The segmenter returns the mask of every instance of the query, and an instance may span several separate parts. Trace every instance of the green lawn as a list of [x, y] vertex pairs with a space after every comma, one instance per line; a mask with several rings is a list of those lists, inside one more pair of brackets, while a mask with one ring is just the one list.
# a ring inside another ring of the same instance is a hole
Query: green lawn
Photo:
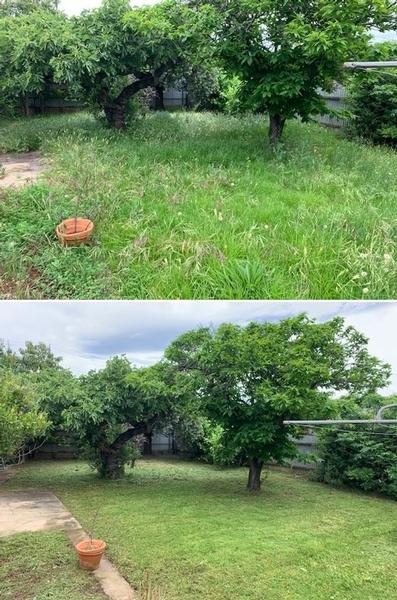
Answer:
[[103, 594], [99, 585], [93, 577], [79, 569], [75, 553], [63, 532], [44, 532], [18, 535], [0, 539], [0, 600], [106, 600], [107, 596]]
[[244, 488], [247, 474], [245, 469], [220, 469], [206, 465], [166, 460], [141, 460], [122, 482], [100, 482], [83, 462], [54, 462], [31, 463], [20, 469], [16, 477], [0, 488], [5, 490], [36, 487], [54, 490], [87, 530], [92, 530], [95, 511], [100, 507], [93, 533], [106, 539], [109, 545], [108, 554], [126, 578], [135, 586], [150, 586], [162, 600], [381, 600], [396, 598], [397, 580], [397, 504], [392, 501], [362, 494], [338, 490], [293, 474], [270, 471], [260, 495], [249, 495]]
[[[110, 132], [85, 114], [25, 119], [0, 125], [0, 152], [41, 149], [49, 161], [43, 181], [23, 190], [2, 192], [0, 204], [0, 290], [2, 297], [111, 298], [397, 298], [397, 153], [390, 149], [368, 146], [344, 139], [340, 134], [313, 124], [287, 123], [285, 143], [275, 155], [267, 145], [265, 120], [257, 116], [232, 117], [206, 113], [151, 113], [126, 133]], [[60, 247], [53, 232], [57, 222], [76, 213], [91, 216], [97, 226], [94, 241], [90, 247], [66, 249]]]

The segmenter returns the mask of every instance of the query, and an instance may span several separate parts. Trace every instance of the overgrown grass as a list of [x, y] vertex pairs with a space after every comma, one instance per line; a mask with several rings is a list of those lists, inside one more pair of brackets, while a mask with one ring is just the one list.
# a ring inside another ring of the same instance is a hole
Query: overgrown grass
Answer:
[[[46, 117], [9, 123], [0, 129], [0, 150], [41, 149], [49, 161], [46, 174], [39, 183], [19, 191], [5, 191], [0, 206], [0, 259], [3, 271], [3, 297], [114, 298], [395, 298], [397, 294], [397, 154], [394, 150], [358, 144], [315, 124], [288, 123], [284, 145], [274, 154], [266, 142], [266, 124], [259, 116], [232, 117], [213, 114], [178, 113], [156, 113], [137, 122], [133, 130], [126, 133], [111, 132], [86, 115]], [[59, 220], [77, 213], [94, 218], [97, 230], [91, 247], [61, 249], [53, 231]]]
[[[281, 600], [383, 600], [395, 597], [397, 582], [395, 566], [397, 558], [397, 515], [396, 502], [362, 494], [337, 490], [296, 475], [270, 471], [259, 495], [250, 495], [245, 489], [246, 469], [219, 469], [207, 465], [165, 460], [140, 460], [123, 481], [102, 482], [81, 462], [50, 462], [29, 464], [19, 470], [16, 477], [4, 485], [5, 490], [35, 487], [54, 490], [85, 528], [106, 539], [109, 545], [107, 553], [128, 580], [137, 587], [149, 585], [162, 600]], [[97, 521], [93, 522], [98, 507]]]
[[0, 600], [106, 600], [107, 596], [103, 594], [99, 585], [94, 578], [78, 568], [75, 552], [68, 542], [63, 532], [43, 532], [17, 535], [0, 539]]

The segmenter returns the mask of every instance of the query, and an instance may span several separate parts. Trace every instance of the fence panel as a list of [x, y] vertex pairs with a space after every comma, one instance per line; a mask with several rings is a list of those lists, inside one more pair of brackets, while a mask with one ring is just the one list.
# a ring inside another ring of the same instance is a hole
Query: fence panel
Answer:
[[[335, 88], [330, 93], [323, 90], [320, 91], [321, 96], [324, 98], [328, 107], [339, 110], [348, 108], [346, 100], [346, 89], [341, 84], [336, 84]], [[348, 124], [348, 120], [328, 115], [319, 115], [315, 117], [318, 122], [329, 127], [340, 128], [344, 127]]]

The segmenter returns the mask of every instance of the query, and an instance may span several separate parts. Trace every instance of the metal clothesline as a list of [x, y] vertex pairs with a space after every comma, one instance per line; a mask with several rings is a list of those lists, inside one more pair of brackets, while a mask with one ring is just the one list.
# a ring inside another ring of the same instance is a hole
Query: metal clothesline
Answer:
[[370, 69], [375, 68], [373, 69], [382, 68], [397, 68], [397, 61], [371, 61], [367, 62], [363, 61], [353, 61], [351, 62], [346, 62], [343, 64], [344, 68], [351, 69]]
[[300, 425], [304, 426], [327, 425], [362, 424], [392, 425], [397, 425], [397, 419], [383, 419], [382, 415], [385, 410], [392, 408], [397, 408], [397, 403], [382, 406], [378, 411], [374, 419], [333, 419], [311, 420], [284, 420], [283, 425]]

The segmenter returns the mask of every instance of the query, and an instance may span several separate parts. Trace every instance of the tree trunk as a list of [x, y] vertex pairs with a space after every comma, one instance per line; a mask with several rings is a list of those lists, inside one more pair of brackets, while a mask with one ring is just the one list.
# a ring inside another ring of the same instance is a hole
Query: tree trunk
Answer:
[[156, 95], [155, 96], [155, 109], [158, 110], [165, 110], [164, 101], [164, 87], [161, 85], [157, 85], [155, 88]]
[[111, 449], [104, 450], [100, 450], [100, 463], [99, 473], [101, 478], [108, 479], [112, 480], [119, 479], [124, 475], [124, 461], [120, 456], [118, 451], [115, 451]]
[[278, 114], [269, 114], [269, 137], [270, 143], [274, 146], [278, 144], [281, 138], [285, 124], [286, 120], [285, 118]]
[[149, 432], [145, 435], [143, 449], [143, 454], [146, 455], [152, 455], [152, 432]]
[[113, 127], [117, 129], [124, 129], [126, 126], [126, 104], [122, 103], [117, 104], [115, 103], [104, 105], [104, 109], [107, 121], [110, 127]]
[[29, 103], [29, 96], [26, 94], [25, 94], [21, 96], [21, 101], [22, 111], [24, 116], [29, 117], [31, 116], [31, 111]]
[[249, 473], [247, 487], [248, 491], [259, 491], [261, 487], [261, 474], [263, 466], [263, 461], [256, 459], [251, 459], [249, 465]]

